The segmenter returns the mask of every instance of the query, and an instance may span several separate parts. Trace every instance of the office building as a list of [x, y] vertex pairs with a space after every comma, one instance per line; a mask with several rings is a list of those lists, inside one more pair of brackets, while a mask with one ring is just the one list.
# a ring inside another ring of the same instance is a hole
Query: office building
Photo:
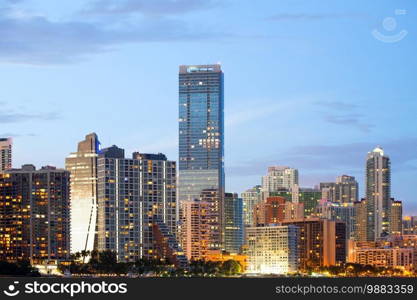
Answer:
[[254, 187], [245, 191], [245, 192], [241, 193], [241, 196], [243, 200], [243, 218], [245, 227], [252, 227], [254, 226], [253, 221], [253, 213], [255, 205], [259, 204], [262, 200], [263, 198], [262, 196], [263, 192], [261, 191], [261, 187], [262, 186], [258, 185]]
[[77, 152], [71, 153], [65, 160], [66, 168], [70, 173], [71, 178], [70, 182], [71, 188], [71, 252], [74, 253], [84, 251], [91, 251], [97, 248], [97, 237], [96, 233], [97, 219], [97, 161], [99, 150], [99, 141], [95, 132], [87, 135], [83, 141], [79, 142]]
[[29, 260], [33, 264], [40, 264], [68, 260], [70, 253], [70, 214], [69, 185], [70, 175], [67, 171], [48, 166], [38, 170], [32, 165], [25, 165], [20, 169], [10, 169], [0, 173], [0, 260], [12, 261]]
[[12, 139], [10, 138], [0, 138], [0, 172], [12, 168]]
[[118, 260], [125, 262], [131, 262], [143, 258], [158, 258], [153, 229], [154, 224], [163, 223], [166, 227], [163, 231], [175, 236], [176, 228], [176, 162], [167, 160], [164, 154], [151, 154], [133, 153], [132, 158], [125, 158], [123, 149], [113, 146], [100, 151], [98, 160], [98, 251], [108, 250], [116, 251]]
[[298, 170], [285, 166], [272, 166], [268, 168], [268, 174], [262, 177], [262, 190], [265, 192], [273, 192], [277, 191], [281, 189], [286, 189], [290, 190], [294, 185], [298, 185]]
[[219, 64], [213, 65], [182, 65], [179, 69], [179, 188], [178, 201], [199, 199], [201, 192], [206, 189], [216, 189], [219, 196], [218, 201], [222, 201], [224, 190], [224, 88], [223, 73]]
[[243, 203], [242, 198], [238, 198], [238, 194], [234, 193], [226, 193], [224, 197], [224, 248], [226, 252], [231, 253], [241, 253], [241, 248], [244, 242], [243, 210]]
[[247, 262], [248, 264], [246, 272], [254, 274], [285, 274], [297, 272], [299, 268], [299, 252], [297, 246], [299, 239], [299, 227], [291, 225], [282, 226], [272, 225], [274, 226], [256, 227], [252, 227], [246, 228], [246, 247]]

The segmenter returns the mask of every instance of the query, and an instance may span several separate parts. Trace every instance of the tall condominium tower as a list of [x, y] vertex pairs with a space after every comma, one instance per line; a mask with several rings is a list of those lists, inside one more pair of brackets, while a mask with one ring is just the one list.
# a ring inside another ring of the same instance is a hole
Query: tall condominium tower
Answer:
[[69, 183], [70, 177], [69, 172], [49, 166], [36, 170], [33, 165], [25, 165], [20, 169], [11, 169], [0, 173], [0, 260], [12, 261], [29, 260], [35, 264], [45, 263], [52, 261], [68, 260], [70, 253], [70, 220]]
[[94, 132], [85, 137], [85, 139], [78, 144], [77, 152], [70, 154], [66, 159], [66, 169], [70, 171], [71, 181], [71, 250], [73, 253], [88, 250], [90, 251], [96, 248], [96, 230], [97, 208], [97, 160], [99, 149], [99, 143], [97, 135]]
[[202, 191], [206, 189], [217, 189], [219, 198], [217, 202], [221, 203], [224, 193], [224, 88], [223, 73], [219, 64], [213, 65], [182, 65], [179, 69], [179, 197], [179, 201], [199, 199]]
[[10, 138], [0, 138], [0, 171], [3, 171], [12, 168], [12, 139]]
[[346, 175], [341, 176], [337, 177], [336, 182], [320, 183], [320, 189], [322, 193], [323, 198], [331, 202], [344, 203], [353, 203], [359, 200], [358, 195], [358, 183], [355, 179], [355, 177]]
[[[176, 231], [176, 162], [167, 160], [165, 154], [151, 154], [133, 153], [133, 158], [125, 158], [123, 149], [114, 146], [101, 150], [98, 160], [98, 251], [108, 250], [116, 251], [118, 261], [131, 262], [143, 257], [150, 258], [158, 258], [154, 227], [158, 227], [158, 235], [166, 235], [161, 240], [172, 240], [173, 236]], [[170, 242], [172, 248], [180, 249]]]
[[285, 166], [273, 166], [268, 168], [268, 174], [262, 177], [262, 190], [265, 192], [273, 192], [278, 191], [282, 189], [288, 189], [288, 190], [292, 189], [294, 185], [298, 185], [298, 170]]
[[390, 187], [391, 183], [390, 172], [390, 160], [381, 147], [376, 147], [373, 151], [368, 153], [366, 161], [366, 183], [367, 217], [367, 241], [373, 241], [390, 233], [390, 216], [391, 206]]

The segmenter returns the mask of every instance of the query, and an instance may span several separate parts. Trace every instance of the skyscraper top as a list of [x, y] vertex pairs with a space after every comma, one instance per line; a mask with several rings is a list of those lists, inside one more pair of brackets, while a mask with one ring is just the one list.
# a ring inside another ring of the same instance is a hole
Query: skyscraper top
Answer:
[[378, 154], [382, 156], [384, 156], [384, 151], [382, 147], [378, 145], [373, 151], [368, 153], [368, 156], [372, 156], [374, 154]]
[[213, 73], [213, 72], [217, 73], [222, 72], [220, 64], [211, 64], [209, 65], [180, 65], [179, 69], [179, 73], [181, 74], [196, 73]]

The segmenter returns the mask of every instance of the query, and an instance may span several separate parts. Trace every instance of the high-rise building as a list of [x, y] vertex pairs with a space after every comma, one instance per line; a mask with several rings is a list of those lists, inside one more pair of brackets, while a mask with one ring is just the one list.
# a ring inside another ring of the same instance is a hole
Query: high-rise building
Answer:
[[331, 202], [344, 203], [353, 203], [358, 201], [358, 183], [355, 179], [355, 177], [346, 175], [343, 175], [336, 178], [336, 182], [320, 183], [320, 189], [322, 193], [322, 198], [327, 200]]
[[368, 153], [366, 161], [366, 182], [367, 216], [367, 222], [366, 226], [367, 230], [367, 240], [371, 241], [387, 235], [390, 233], [390, 219], [391, 203], [390, 188], [391, 184], [390, 171], [390, 160], [381, 147], [376, 147], [373, 151]]
[[403, 234], [408, 235], [417, 235], [417, 216], [404, 216], [403, 219]]
[[179, 69], [179, 193], [178, 197], [179, 201], [199, 199], [202, 191], [206, 189], [217, 189], [220, 196], [218, 201], [222, 201], [224, 193], [224, 84], [223, 73], [219, 64], [213, 65], [182, 65]]
[[266, 226], [274, 224], [277, 225], [285, 219], [285, 215], [286, 199], [282, 197], [277, 196], [273, 197], [267, 197], [266, 201], [260, 203], [255, 206], [254, 211], [254, 227], [262, 226]]
[[196, 199], [189, 201], [184, 201], [180, 202], [180, 225], [179, 234], [182, 248], [186, 257], [190, 260], [198, 260], [205, 259], [209, 253], [210, 245], [210, 232], [211, 228], [209, 223], [210, 219], [210, 203]]
[[253, 213], [255, 205], [259, 204], [262, 200], [262, 194], [261, 187], [262, 186], [258, 185], [254, 187], [245, 191], [245, 192], [241, 193], [241, 196], [243, 200], [243, 215], [244, 225], [247, 227], [252, 227], [254, 226], [253, 221]]
[[69, 185], [70, 175], [67, 171], [48, 166], [38, 170], [32, 165], [25, 165], [20, 169], [11, 169], [0, 173], [0, 260], [12, 261], [29, 260], [34, 264], [56, 261], [68, 260], [70, 253], [70, 204]]
[[367, 208], [368, 207], [366, 199], [361, 199], [361, 200], [354, 203], [355, 215], [354, 236], [355, 241], [364, 242], [368, 241], [367, 228], [368, 213]]
[[298, 227], [300, 232], [298, 241], [298, 245], [300, 253], [300, 264], [301, 268], [327, 266], [340, 265], [346, 262], [346, 226], [344, 222], [315, 218], [309, 218], [311, 219], [306, 219], [287, 221], [282, 222], [282, 225], [294, 225]]
[[241, 253], [241, 248], [244, 242], [243, 210], [243, 203], [242, 198], [238, 198], [238, 194], [234, 193], [226, 193], [224, 197], [224, 248], [227, 252], [232, 253]]
[[0, 138], [0, 172], [12, 168], [12, 139], [10, 138]]
[[353, 240], [355, 231], [355, 208], [353, 203], [330, 202], [323, 199], [315, 209], [314, 216], [319, 218], [331, 220], [336, 221], [343, 221], [346, 225], [346, 237]]
[[173, 236], [176, 231], [176, 162], [167, 160], [164, 154], [149, 154], [133, 153], [133, 158], [124, 158], [124, 150], [112, 145], [112, 147], [101, 150], [98, 160], [98, 251], [108, 250], [116, 251], [118, 260], [128, 262], [134, 261], [141, 258], [158, 258], [153, 228], [155, 224], [162, 223], [166, 226], [163, 231]]
[[246, 228], [246, 246], [247, 262], [248, 264], [246, 272], [248, 273], [265, 274], [284, 274], [297, 272], [299, 268], [299, 253], [297, 246], [299, 239], [299, 228], [293, 225], [283, 226], [271, 225], [273, 226], [257, 227], [250, 227]]
[[71, 153], [66, 159], [66, 168], [70, 173], [71, 178], [70, 182], [71, 188], [71, 253], [80, 252], [84, 250], [89, 251], [97, 248], [97, 237], [96, 233], [97, 219], [97, 161], [99, 149], [99, 141], [95, 132], [87, 135], [83, 141], [79, 142], [77, 152]]
[[277, 191], [281, 189], [286, 189], [290, 190], [294, 185], [298, 185], [298, 170], [285, 166], [273, 166], [268, 168], [268, 174], [262, 177], [262, 190], [265, 192], [273, 192]]
[[396, 235], [400, 235], [403, 233], [402, 224], [402, 216], [403, 210], [402, 205], [402, 201], [398, 201], [393, 198], [391, 200], [391, 206], [390, 227], [390, 233]]
[[217, 189], [205, 189], [201, 191], [200, 197], [200, 201], [208, 203], [208, 220], [210, 228], [209, 233], [209, 250], [218, 250], [224, 248], [224, 202], [218, 199], [224, 199], [224, 195], [220, 196]]

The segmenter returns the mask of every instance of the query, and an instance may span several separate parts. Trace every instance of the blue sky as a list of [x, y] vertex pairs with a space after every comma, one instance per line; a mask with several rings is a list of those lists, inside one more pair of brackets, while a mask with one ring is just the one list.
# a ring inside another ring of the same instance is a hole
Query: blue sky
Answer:
[[[363, 195], [365, 155], [377, 145], [381, 145], [392, 159], [392, 195], [403, 202], [407, 213], [417, 213], [417, 197], [415, 191], [417, 180], [417, 88], [416, 81], [417, 59], [417, 1], [410, 1], [260, 0], [83, 0], [60, 1], [52, 0], [0, 0], [0, 136], [14, 136], [14, 166], [30, 163], [63, 167], [65, 156], [76, 149], [76, 143], [90, 132], [96, 132], [104, 146], [115, 144], [129, 151], [164, 152], [170, 159], [177, 160], [177, 74], [179, 64], [200, 64], [221, 62], [225, 75], [225, 158], [227, 191], [240, 192], [257, 184], [269, 165], [288, 165], [299, 169], [302, 186], [313, 186], [321, 181], [329, 181], [342, 174], [355, 175], [359, 181]], [[379, 32], [378, 39], [372, 32]]]

